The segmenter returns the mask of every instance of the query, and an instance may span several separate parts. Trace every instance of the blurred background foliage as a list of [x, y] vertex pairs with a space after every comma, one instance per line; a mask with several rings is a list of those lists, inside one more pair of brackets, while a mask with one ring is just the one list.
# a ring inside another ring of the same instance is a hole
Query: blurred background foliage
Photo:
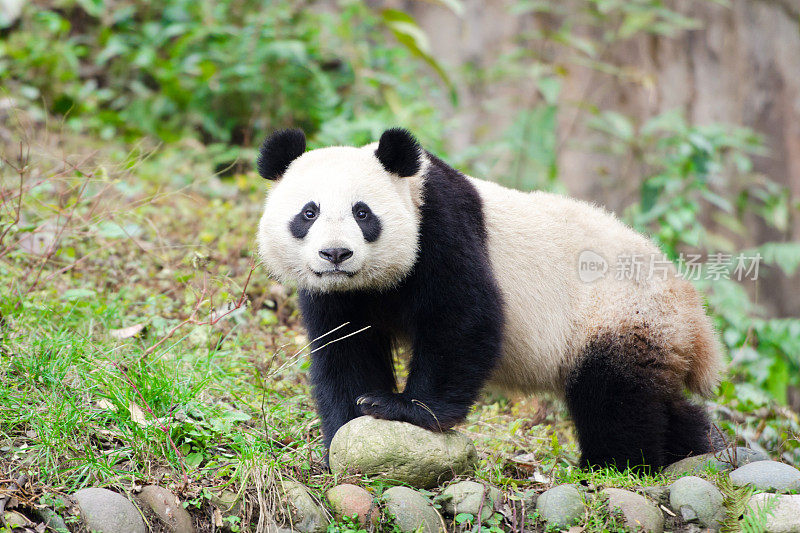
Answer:
[[[609, 49], [637, 38], [681, 39], [704, 23], [659, 0], [572, 0], [565, 2], [522, 0], [504, 3], [513, 15], [543, 22], [517, 34], [501, 54], [455, 66], [440, 59], [431, 43], [431, 34], [413, 16], [421, 9], [445, 10], [456, 21], [465, 16], [465, 3], [458, 0], [410, 2], [220, 0], [216, 1], [59, 0], [42, 4], [6, 2], [6, 13], [0, 19], [0, 97], [44, 120], [61, 120], [66, 129], [107, 141], [160, 142], [163, 161], [184, 157], [210, 161], [208, 172], [223, 180], [243, 175], [255, 181], [252, 164], [259, 139], [278, 127], [302, 127], [314, 147], [332, 144], [362, 144], [375, 140], [386, 127], [399, 124], [414, 131], [429, 150], [444, 156], [465, 171], [527, 191], [538, 188], [573, 193], [563, 181], [561, 153], [571, 138], [564, 117], [593, 133], [579, 149], [613, 162], [621, 171], [587, 176], [586, 180], [611, 180], [618, 185], [614, 209], [631, 225], [650, 234], [673, 260], [685, 253], [761, 254], [764, 272], [794, 277], [800, 264], [800, 244], [790, 241], [754, 242], [753, 225], [764, 225], [785, 232], [798, 217], [798, 201], [786, 185], [754, 170], [753, 157], [770, 157], [761, 134], [741, 126], [712, 122], [694, 123], [680, 107], [646, 117], [629, 115], [611, 106], [563, 94], [576, 66], [648, 90], [658, 81], [623, 63]], [[770, 316], [758, 299], [758, 281], [699, 280], [733, 363], [719, 400], [734, 423], [786, 404], [800, 410], [800, 318]], [[464, 119], [476, 108], [508, 117], [504, 124], [471, 124], [476, 143], [450, 142], [466, 128]], [[767, 444], [779, 449], [798, 427], [771, 426]], [[498, 82], [518, 88], [512, 97], [492, 91]], [[178, 178], [191, 184], [192, 174]]]

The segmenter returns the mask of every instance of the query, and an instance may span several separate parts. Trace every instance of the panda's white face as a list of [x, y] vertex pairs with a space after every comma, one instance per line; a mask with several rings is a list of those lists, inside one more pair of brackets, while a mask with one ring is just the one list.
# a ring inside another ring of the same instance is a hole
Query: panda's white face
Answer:
[[412, 269], [417, 257], [421, 177], [417, 176], [399, 177], [385, 170], [375, 155], [377, 143], [360, 148], [346, 147], [331, 147], [306, 152], [292, 162], [268, 194], [257, 237], [260, 255], [271, 275], [282, 281], [295, 281], [301, 288], [321, 292], [384, 288], [396, 284]]

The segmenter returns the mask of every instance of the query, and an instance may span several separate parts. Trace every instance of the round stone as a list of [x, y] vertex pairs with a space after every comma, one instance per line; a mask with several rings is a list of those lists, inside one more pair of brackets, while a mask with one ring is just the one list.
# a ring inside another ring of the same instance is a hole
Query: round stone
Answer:
[[79, 506], [85, 526], [88, 531], [95, 531], [99, 533], [118, 533], [123, 531], [130, 533], [146, 533], [145, 525], [139, 510], [126, 498], [118, 493], [102, 488], [89, 488], [79, 490], [72, 496]]
[[643, 496], [630, 491], [614, 488], [603, 489], [602, 494], [608, 498], [608, 510], [621, 512], [627, 525], [633, 530], [657, 533], [662, 533], [664, 522], [663, 514], [657, 505]]
[[585, 507], [581, 495], [575, 486], [571, 484], [566, 484], [557, 486], [546, 491], [539, 496], [536, 503], [536, 507], [541, 517], [547, 522], [548, 526], [552, 526], [562, 528], [567, 528], [573, 525], [584, 517], [585, 511]]
[[495, 508], [501, 501], [501, 492], [496, 488], [472, 481], [461, 481], [448, 486], [436, 500], [441, 503], [446, 514], [454, 516], [460, 513], [467, 513], [476, 517], [480, 515], [482, 522], [491, 517]]
[[763, 452], [743, 447], [727, 448], [720, 451], [689, 457], [676, 462], [664, 468], [663, 473], [668, 474], [682, 474], [699, 475], [709, 472], [725, 472], [755, 461], [769, 460], [769, 457]]
[[371, 494], [363, 488], [352, 484], [342, 484], [331, 488], [327, 491], [326, 496], [338, 520], [344, 517], [356, 517], [360, 524], [365, 525], [371, 522], [376, 524], [379, 520], [380, 512], [377, 505], [375, 505]]
[[430, 502], [420, 493], [407, 487], [399, 486], [385, 491], [382, 497], [386, 511], [393, 519], [395, 524], [401, 532], [437, 533], [444, 528], [444, 524], [439, 514]]
[[740, 486], [750, 484], [757, 490], [788, 492], [793, 491], [800, 491], [800, 471], [790, 465], [774, 461], [757, 461], [743, 466], [731, 472], [730, 478], [734, 485]]
[[167, 527], [171, 531], [177, 533], [191, 533], [195, 531], [193, 522], [189, 514], [183, 506], [177, 496], [167, 489], [156, 485], [150, 485], [143, 487], [139, 497], [158, 517]]
[[670, 505], [674, 511], [680, 512], [685, 519], [697, 520], [700, 525], [718, 530], [726, 512], [723, 505], [723, 495], [714, 485], [703, 479], [695, 476], [688, 476], [679, 479], [670, 486]]
[[762, 493], [753, 495], [749, 501], [750, 510], [748, 511], [747, 516], [752, 516], [762, 508], [766, 507], [769, 511], [766, 522], [764, 526], [765, 531], [772, 533], [800, 533], [800, 495], [780, 495]]
[[210, 500], [211, 503], [218, 508], [223, 516], [235, 515], [241, 517], [242, 509], [242, 499], [238, 493], [228, 489], [224, 489], [217, 493], [212, 493]]
[[322, 533], [327, 530], [328, 522], [327, 517], [322, 509], [315, 501], [308, 491], [302, 484], [288, 480], [282, 480], [283, 498], [283, 508], [291, 514], [286, 517], [293, 530], [303, 533]]
[[380, 420], [369, 416], [363, 416], [350, 421], [339, 429], [333, 438], [330, 449], [330, 466], [333, 473], [359, 473], [404, 483], [419, 488], [432, 488], [457, 476], [473, 470], [477, 460], [477, 453], [471, 440], [457, 431], [433, 432], [405, 422]]

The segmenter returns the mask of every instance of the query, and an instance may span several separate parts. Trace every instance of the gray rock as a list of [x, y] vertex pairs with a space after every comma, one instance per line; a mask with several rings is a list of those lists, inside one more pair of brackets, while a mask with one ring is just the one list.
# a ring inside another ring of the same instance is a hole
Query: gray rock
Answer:
[[[748, 506], [752, 509], [748, 511], [747, 516], [751, 516], [760, 508], [768, 505], [771, 512], [766, 520], [765, 529], [766, 533], [800, 533], [800, 495], [778, 495], [762, 493], [751, 496]], [[775, 504], [770, 501], [774, 499], [778, 499]]]
[[536, 507], [541, 517], [547, 522], [548, 526], [555, 526], [561, 528], [568, 528], [584, 517], [585, 512], [585, 508], [581, 494], [574, 485], [567, 484], [557, 486], [542, 493], [537, 500]]
[[145, 525], [139, 510], [126, 498], [118, 493], [102, 488], [86, 488], [78, 491], [72, 496], [78, 504], [87, 531], [95, 531], [101, 533], [145, 533]]
[[643, 496], [626, 490], [614, 488], [603, 489], [602, 494], [608, 498], [608, 508], [612, 511], [618, 510], [623, 516], [627, 525], [634, 531], [642, 531], [654, 533], [663, 533], [664, 517], [658, 506]]
[[496, 505], [500, 503], [502, 495], [498, 489], [472, 481], [461, 481], [448, 486], [436, 500], [441, 503], [446, 514], [453, 516], [459, 513], [468, 513], [476, 517], [480, 514], [481, 523], [492, 516]]
[[32, 524], [30, 520], [20, 513], [13, 511], [5, 511], [4, 516], [4, 522], [7, 527], [10, 528], [8, 531], [18, 528], [26, 528]]
[[766, 460], [770, 458], [763, 452], [743, 447], [737, 447], [735, 448], [728, 448], [718, 452], [714, 452], [686, 458], [676, 462], [664, 468], [663, 473], [668, 474], [685, 474], [698, 475], [703, 474], [709, 471], [725, 472], [752, 462]]
[[435, 533], [444, 530], [444, 523], [439, 514], [430, 502], [421, 494], [407, 487], [399, 486], [386, 490], [383, 494], [382, 498], [385, 505], [386, 512], [394, 518], [395, 525], [403, 532], [410, 532]]
[[38, 515], [45, 525], [58, 532], [67, 532], [69, 531], [63, 518], [55, 511], [47, 508], [37, 510]]
[[723, 495], [714, 485], [703, 479], [695, 476], [689, 476], [678, 479], [670, 487], [670, 505], [674, 511], [680, 512], [686, 521], [697, 520], [700, 525], [714, 529], [718, 529], [725, 513], [723, 505]]
[[183, 506], [177, 496], [167, 489], [156, 485], [150, 485], [143, 487], [139, 497], [158, 517], [167, 527], [170, 531], [177, 533], [193, 533], [195, 529], [193, 522], [189, 514]]
[[698, 516], [694, 509], [690, 507], [686, 506], [682, 506], [680, 509], [681, 516], [685, 522], [692, 522], [698, 520]]
[[329, 502], [334, 511], [335, 516], [339, 519], [345, 516], [352, 517], [356, 514], [358, 520], [363, 526], [370, 522], [377, 523], [380, 517], [380, 511], [377, 505], [375, 505], [371, 494], [363, 488], [352, 484], [342, 484], [333, 487], [327, 491], [326, 495]]
[[231, 490], [224, 489], [218, 493], [213, 493], [210, 498], [210, 502], [219, 509], [223, 516], [233, 515], [241, 517], [242, 509], [242, 500], [239, 494]]
[[362, 416], [347, 423], [338, 430], [332, 441], [330, 449], [330, 466], [333, 473], [357, 472], [368, 475], [375, 475], [421, 488], [431, 488], [456, 476], [471, 471], [477, 461], [477, 453], [470, 439], [456, 431], [432, 432], [404, 422], [380, 420], [367, 416]]
[[800, 470], [787, 464], [774, 461], [757, 461], [743, 466], [731, 472], [730, 478], [734, 485], [740, 486], [748, 484], [759, 490], [787, 492], [792, 491], [800, 491]]
[[290, 480], [282, 480], [282, 502], [289, 515], [285, 517], [293, 530], [303, 533], [321, 533], [326, 531], [329, 522], [323, 510], [316, 502], [305, 487], [301, 484]]
[[658, 486], [651, 486], [643, 487], [644, 492], [651, 498], [660, 504], [667, 505], [669, 504], [669, 487], [657, 485]]

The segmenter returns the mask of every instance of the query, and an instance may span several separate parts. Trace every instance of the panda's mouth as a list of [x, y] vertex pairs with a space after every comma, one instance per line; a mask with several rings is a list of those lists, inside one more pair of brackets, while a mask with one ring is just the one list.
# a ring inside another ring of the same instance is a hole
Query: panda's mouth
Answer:
[[358, 271], [352, 272], [341, 270], [336, 268], [331, 270], [319, 271], [314, 270], [310, 268], [308, 269], [316, 275], [316, 276], [321, 278], [324, 277], [352, 277], [356, 275]]

